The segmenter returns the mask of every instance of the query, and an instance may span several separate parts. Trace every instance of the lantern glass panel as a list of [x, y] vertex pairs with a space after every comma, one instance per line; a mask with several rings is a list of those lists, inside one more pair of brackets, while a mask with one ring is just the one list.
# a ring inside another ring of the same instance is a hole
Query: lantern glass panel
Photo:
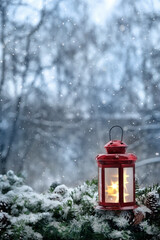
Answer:
[[99, 168], [98, 171], [98, 176], [99, 180], [98, 178], [99, 187], [98, 185], [99, 193], [99, 200], [101, 203], [102, 199], [102, 185], [101, 176], [102, 168]]
[[118, 203], [119, 201], [119, 177], [118, 168], [105, 168], [105, 202], [112, 203]]
[[129, 168], [123, 168], [123, 199], [124, 203], [129, 202], [133, 202], [133, 168], [131, 167], [127, 167]]

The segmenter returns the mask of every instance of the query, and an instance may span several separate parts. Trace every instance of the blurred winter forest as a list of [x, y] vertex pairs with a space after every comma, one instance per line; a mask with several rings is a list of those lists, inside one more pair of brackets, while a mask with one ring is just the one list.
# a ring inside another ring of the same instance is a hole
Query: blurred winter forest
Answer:
[[[74, 186], [87, 179], [97, 176], [97, 165], [95, 159], [97, 154], [105, 152], [103, 147], [108, 140], [108, 132], [111, 126], [118, 124], [124, 128], [124, 140], [129, 146], [127, 151], [135, 153], [138, 157], [136, 170], [140, 184], [150, 184], [160, 182], [160, 69], [160, 1], [115, 0], [0, 0], [0, 172], [5, 173], [9, 168], [25, 177], [27, 182], [38, 191], [42, 191], [53, 182], [65, 183], [69, 186]], [[113, 130], [113, 138], [120, 138], [120, 131]]]

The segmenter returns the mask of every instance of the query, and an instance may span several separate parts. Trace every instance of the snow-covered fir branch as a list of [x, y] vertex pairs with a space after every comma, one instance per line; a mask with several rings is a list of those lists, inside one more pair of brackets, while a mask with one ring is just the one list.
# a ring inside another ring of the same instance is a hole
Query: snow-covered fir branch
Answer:
[[[160, 239], [160, 209], [159, 200], [160, 186], [158, 185], [142, 189], [137, 189], [136, 196], [137, 196], [136, 200], [139, 207], [134, 211], [96, 211], [95, 206], [97, 205], [98, 193], [97, 180], [95, 179], [86, 182], [80, 186], [73, 188], [68, 188], [64, 185], [59, 185], [54, 188], [53, 184], [50, 189], [44, 193], [37, 193], [30, 187], [24, 184], [23, 179], [15, 175], [12, 171], [8, 171], [6, 175], [0, 175], [0, 239], [12, 239], [14, 240], [21, 239], [25, 240], [30, 239], [34, 240], [45, 239], [71, 240], [80, 239], [109, 239], [107, 240], [116, 239], [147, 239]], [[157, 199], [156, 205], [152, 203], [156, 203], [152, 199]]]

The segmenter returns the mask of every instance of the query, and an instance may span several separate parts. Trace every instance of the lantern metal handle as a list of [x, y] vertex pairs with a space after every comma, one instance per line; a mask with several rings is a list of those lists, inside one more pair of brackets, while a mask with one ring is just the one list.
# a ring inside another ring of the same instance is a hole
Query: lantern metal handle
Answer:
[[120, 128], [122, 132], [121, 137], [121, 143], [123, 140], [123, 128], [121, 126], [117, 125], [116, 125], [112, 127], [111, 127], [109, 131], [109, 137], [110, 141], [112, 141], [111, 134], [111, 130], [116, 127], [119, 127]]

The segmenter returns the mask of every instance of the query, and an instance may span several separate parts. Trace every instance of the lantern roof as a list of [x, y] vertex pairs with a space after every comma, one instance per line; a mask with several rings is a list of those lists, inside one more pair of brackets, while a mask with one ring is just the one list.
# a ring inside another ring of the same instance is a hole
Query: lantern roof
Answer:
[[116, 153], [123, 154], [126, 152], [126, 148], [129, 147], [125, 144], [127, 143], [125, 143], [120, 140], [112, 140], [108, 142], [104, 147], [106, 150], [108, 154], [112, 154]]
[[130, 161], [136, 161], [137, 159], [136, 155], [131, 153], [127, 153], [125, 154], [100, 154], [96, 156], [96, 160], [99, 162], [101, 162], [101, 161], [105, 163], [105, 162], [108, 163], [115, 162], [117, 163], [123, 161], [123, 162]]

